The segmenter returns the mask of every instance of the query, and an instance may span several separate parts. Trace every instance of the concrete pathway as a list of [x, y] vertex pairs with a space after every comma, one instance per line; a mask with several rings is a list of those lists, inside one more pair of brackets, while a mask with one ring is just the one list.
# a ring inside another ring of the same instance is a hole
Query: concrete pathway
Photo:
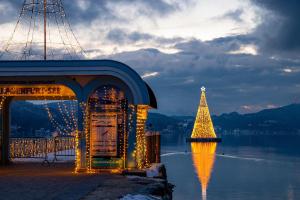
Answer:
[[[97, 174], [85, 174], [81, 173], [77, 174], [73, 173], [74, 167], [72, 163], [58, 163], [54, 166], [42, 166], [41, 163], [15, 163], [7, 167], [0, 167], [0, 199], [7, 200], [30, 200], [34, 199], [53, 200], [70, 200], [83, 199], [98, 188], [105, 188], [107, 183], [111, 187], [116, 188], [116, 184], [121, 186], [125, 182], [127, 182], [127, 178], [119, 175]], [[104, 195], [108, 197], [103, 199], [117, 199], [122, 196], [126, 195], [128, 190], [124, 191], [125, 192], [113, 193], [109, 195]], [[97, 199], [102, 199], [101, 196]]]

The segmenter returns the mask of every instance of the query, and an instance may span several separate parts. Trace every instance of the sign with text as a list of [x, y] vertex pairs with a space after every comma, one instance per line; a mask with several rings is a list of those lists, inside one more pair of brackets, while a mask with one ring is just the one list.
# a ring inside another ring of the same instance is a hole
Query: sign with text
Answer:
[[0, 96], [18, 96], [16, 97], [25, 96], [70, 96], [74, 96], [74, 94], [72, 90], [65, 86], [61, 85], [30, 85], [32, 86], [27, 85], [21, 86], [23, 85], [7, 85], [5, 86], [0, 86]]
[[92, 113], [91, 116], [91, 153], [92, 157], [96, 156], [100, 157], [104, 156], [111, 157], [117, 156], [117, 114], [113, 113]]

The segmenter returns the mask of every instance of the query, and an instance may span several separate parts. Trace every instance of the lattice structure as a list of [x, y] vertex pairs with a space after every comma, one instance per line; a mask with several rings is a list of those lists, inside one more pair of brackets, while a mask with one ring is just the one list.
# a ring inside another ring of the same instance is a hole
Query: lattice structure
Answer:
[[215, 158], [215, 153], [217, 145], [217, 143], [213, 142], [204, 143], [192, 142], [191, 145], [192, 158], [195, 170], [196, 173], [201, 184], [202, 194], [202, 200], [206, 200], [207, 198], [207, 189], [210, 179], [214, 164]]
[[80, 59], [85, 57], [84, 51], [80, 45], [68, 21], [63, 5], [62, 0], [24, 0], [17, 22], [11, 35], [7, 41], [2, 41], [3, 45], [0, 54], [0, 60], [53, 60]]
[[198, 110], [191, 138], [216, 138], [216, 136], [211, 118], [209, 110], [206, 99], [205, 90], [205, 89], [203, 86], [201, 89], [201, 95], [200, 104]]

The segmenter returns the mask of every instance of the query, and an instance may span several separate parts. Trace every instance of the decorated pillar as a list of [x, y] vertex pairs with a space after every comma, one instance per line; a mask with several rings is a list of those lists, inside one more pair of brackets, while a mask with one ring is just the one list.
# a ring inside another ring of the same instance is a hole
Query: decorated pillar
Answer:
[[130, 168], [128, 169], [136, 168], [137, 165], [135, 156], [136, 142], [136, 106], [132, 105], [129, 105], [128, 110], [128, 136], [127, 143], [127, 155], [126, 164], [125, 168]]
[[149, 161], [147, 159], [147, 148], [145, 131], [146, 123], [148, 115], [148, 106], [146, 105], [137, 105], [136, 108], [136, 149], [135, 153], [136, 158], [137, 166], [138, 169], [142, 169], [148, 166], [149, 165]]
[[81, 101], [78, 105], [78, 128], [76, 136], [76, 172], [79, 172], [89, 170], [89, 166], [87, 162], [88, 155], [88, 146], [87, 142], [88, 132], [88, 121], [87, 117], [88, 117], [87, 113], [87, 109], [88, 109], [87, 105], [85, 102]]

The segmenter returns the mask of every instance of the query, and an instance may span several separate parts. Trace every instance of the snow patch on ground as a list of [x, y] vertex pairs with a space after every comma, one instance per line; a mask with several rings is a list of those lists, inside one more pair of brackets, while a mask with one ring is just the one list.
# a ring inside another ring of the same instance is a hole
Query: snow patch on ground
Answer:
[[160, 170], [163, 166], [163, 164], [159, 163], [154, 163], [150, 168], [146, 169], [147, 178], [148, 177], [158, 177], [160, 174]]

